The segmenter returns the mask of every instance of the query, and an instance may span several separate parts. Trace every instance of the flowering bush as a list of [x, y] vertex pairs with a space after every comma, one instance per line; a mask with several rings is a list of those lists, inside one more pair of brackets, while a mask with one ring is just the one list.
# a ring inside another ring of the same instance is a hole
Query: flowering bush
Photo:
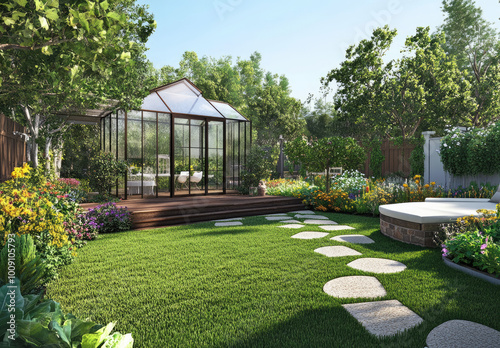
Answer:
[[490, 185], [478, 185], [472, 182], [470, 187], [451, 190], [446, 190], [432, 182], [428, 184], [423, 184], [421, 175], [417, 175], [400, 183], [382, 179], [373, 180], [364, 178], [361, 173], [354, 171], [346, 171], [343, 175], [335, 178], [333, 189], [327, 194], [324, 185], [317, 186], [302, 180], [279, 179], [267, 182], [268, 194], [275, 195], [291, 196], [303, 199], [305, 204], [322, 211], [353, 212], [361, 214], [370, 214], [379, 215], [378, 205], [386, 204], [423, 201], [428, 197], [469, 198], [491, 198], [497, 188]]
[[0, 227], [1, 245], [4, 245], [9, 234], [23, 235], [28, 234], [32, 236], [38, 253], [47, 265], [48, 272], [47, 277], [54, 277], [57, 273], [57, 269], [62, 265], [71, 263], [75, 254], [64, 227], [63, 203], [59, 204], [59, 199], [56, 194], [45, 192], [46, 187], [37, 186], [38, 180], [32, 181], [31, 175], [32, 170], [26, 163], [23, 167], [15, 168], [12, 174], [12, 179], [0, 185]]
[[59, 178], [55, 184], [58, 189], [71, 201], [78, 203], [82, 202], [86, 198], [87, 193], [80, 181], [75, 179], [69, 178]]
[[64, 222], [64, 226], [67, 233], [70, 241], [76, 248], [80, 248], [86, 245], [88, 241], [93, 240], [97, 237], [99, 229], [103, 227], [103, 224], [97, 222], [97, 217], [79, 211], [72, 220]]
[[441, 242], [443, 256], [447, 257], [456, 263], [463, 263], [471, 266], [494, 274], [498, 277], [500, 276], [500, 205], [497, 205], [497, 212], [492, 211], [480, 210], [481, 217], [472, 216], [460, 218], [453, 224], [442, 225], [443, 234], [436, 239]]
[[112, 232], [125, 231], [130, 229], [132, 225], [131, 214], [126, 207], [117, 207], [115, 202], [111, 202], [101, 205], [89, 210], [87, 214], [87, 218], [94, 218], [96, 223], [99, 224], [99, 233], [108, 233]]

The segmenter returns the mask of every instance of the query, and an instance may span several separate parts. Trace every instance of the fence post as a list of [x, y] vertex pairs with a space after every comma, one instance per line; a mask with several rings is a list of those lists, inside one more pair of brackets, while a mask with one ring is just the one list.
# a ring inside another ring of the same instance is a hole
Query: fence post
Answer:
[[430, 145], [430, 137], [435, 134], [435, 131], [426, 131], [421, 133], [423, 134], [425, 140], [424, 147], [424, 182], [425, 184], [429, 184], [431, 182], [430, 177], [430, 171], [431, 173], [430, 164], [431, 160]]

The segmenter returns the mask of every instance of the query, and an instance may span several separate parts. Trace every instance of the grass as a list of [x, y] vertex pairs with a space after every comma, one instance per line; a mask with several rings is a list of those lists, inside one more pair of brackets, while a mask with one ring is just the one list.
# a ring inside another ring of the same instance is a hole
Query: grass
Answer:
[[[268, 222], [262, 217], [245, 218], [243, 227], [215, 227], [211, 222], [158, 229], [103, 235], [79, 252], [76, 262], [63, 269], [59, 279], [48, 285], [47, 296], [61, 303], [64, 310], [103, 324], [117, 320], [117, 330], [123, 333], [132, 332], [137, 347], [412, 347], [424, 347], [427, 335], [436, 326], [450, 319], [470, 320], [500, 330], [500, 294], [499, 287], [449, 268], [442, 262], [439, 250], [431, 250], [394, 241], [380, 234], [378, 218], [340, 214], [322, 213], [338, 223], [353, 226], [356, 230], [332, 232], [327, 238], [312, 240], [298, 240], [289, 237], [301, 231], [320, 231], [316, 225], [296, 230], [279, 228], [280, 222]], [[382, 257], [404, 262], [408, 268], [400, 274], [376, 274], [388, 293], [382, 300], [396, 299], [422, 317], [423, 324], [396, 336], [380, 339], [369, 334], [341, 305], [347, 303], [374, 301], [365, 299], [336, 299], [325, 294], [322, 289], [324, 284], [334, 278], [351, 275], [374, 275], [346, 267], [347, 263], [360, 256], [329, 258], [314, 252], [316, 248], [328, 245], [346, 245], [361, 252], [364, 257]], [[328, 239], [336, 235], [354, 233], [367, 235], [377, 243], [362, 245], [339, 243]]]

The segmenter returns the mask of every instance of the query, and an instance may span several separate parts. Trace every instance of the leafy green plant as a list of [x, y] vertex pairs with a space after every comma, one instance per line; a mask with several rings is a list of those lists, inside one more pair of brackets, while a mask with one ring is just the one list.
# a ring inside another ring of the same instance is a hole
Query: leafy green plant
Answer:
[[[7, 243], [0, 252], [0, 264], [5, 266], [0, 267], [0, 285], [7, 284], [11, 267], [15, 269], [15, 276], [20, 280], [22, 293], [29, 293], [40, 287], [43, 283], [46, 271], [46, 266], [41, 257], [37, 255], [35, 245], [33, 239], [30, 235], [22, 235], [20, 236], [14, 235], [6, 241]], [[15, 254], [15, 258], [12, 266], [8, 256], [8, 255], [12, 250]]]
[[46, 347], [83, 348], [132, 348], [133, 340], [131, 334], [123, 335], [117, 333], [111, 334], [115, 323], [111, 323], [104, 327], [93, 322], [79, 319], [71, 314], [64, 314], [59, 303], [52, 300], [42, 300], [40, 295], [21, 295], [19, 279], [15, 278], [14, 285], [0, 287], [0, 339], [4, 342], [16, 342], [21, 341], [26, 345], [13, 345], [15, 346]]
[[415, 138], [413, 142], [415, 145], [415, 147], [411, 153], [409, 160], [411, 169], [410, 174], [411, 176], [420, 175], [424, 175], [424, 160], [425, 162], [424, 146], [425, 140], [423, 136], [419, 138]]
[[244, 194], [248, 194], [249, 187], [257, 187], [260, 180], [268, 180], [270, 177], [272, 172], [276, 165], [278, 157], [279, 156], [277, 147], [266, 147], [258, 145], [252, 145], [248, 154], [246, 164], [241, 173], [241, 182], [238, 190]]
[[101, 194], [105, 194], [109, 193], [112, 187], [120, 176], [125, 174], [127, 170], [127, 166], [125, 162], [117, 159], [111, 153], [99, 152], [90, 158], [88, 177], [91, 188], [95, 190]]
[[369, 167], [372, 174], [375, 178], [380, 178], [382, 175], [382, 163], [384, 162], [385, 158], [382, 153], [382, 141], [377, 138], [368, 142], [368, 148], [370, 152], [370, 158]]

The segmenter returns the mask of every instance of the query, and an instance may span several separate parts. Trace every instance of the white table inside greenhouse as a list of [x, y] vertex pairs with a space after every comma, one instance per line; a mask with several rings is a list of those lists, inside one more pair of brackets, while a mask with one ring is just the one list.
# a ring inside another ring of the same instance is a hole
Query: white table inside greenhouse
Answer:
[[[131, 177], [134, 180], [127, 180], [127, 191], [129, 195], [141, 194], [141, 186], [143, 186], [143, 195], [155, 195], [154, 188], [156, 187], [155, 174], [143, 174], [144, 181], [142, 181], [140, 173]], [[159, 177], [170, 177], [170, 174], [158, 174]]]

